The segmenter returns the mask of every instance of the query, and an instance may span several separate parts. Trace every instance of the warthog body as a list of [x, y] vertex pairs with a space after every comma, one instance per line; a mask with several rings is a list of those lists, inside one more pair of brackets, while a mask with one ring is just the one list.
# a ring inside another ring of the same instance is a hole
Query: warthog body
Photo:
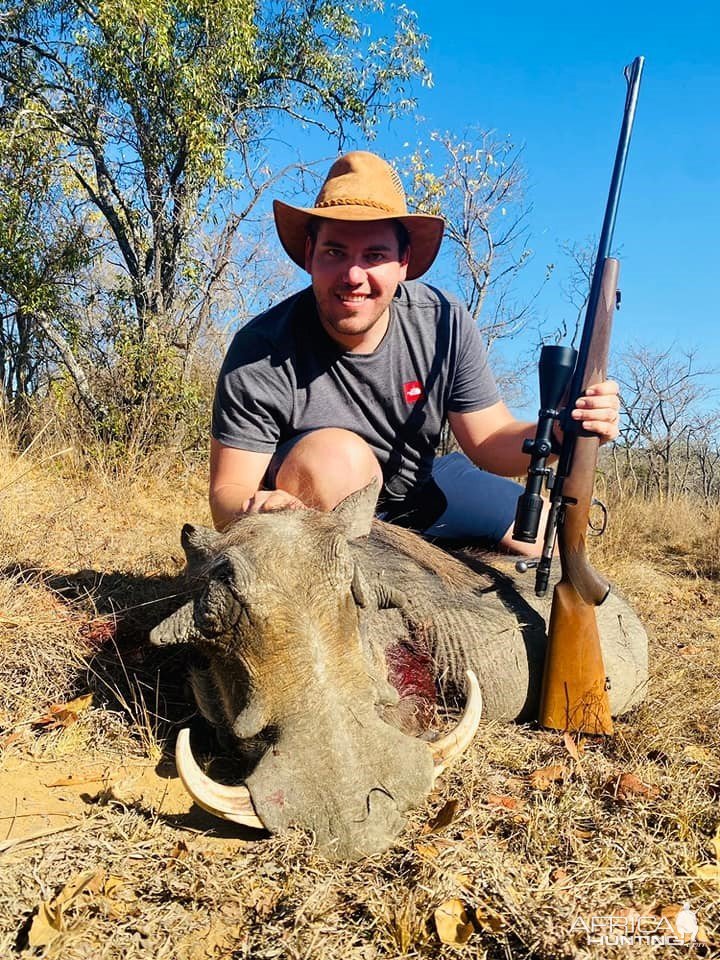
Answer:
[[[408, 532], [372, 520], [376, 491], [369, 488], [345, 500], [333, 513], [295, 510], [245, 516], [224, 534], [187, 526], [182, 531], [190, 575], [201, 585], [198, 597], [152, 631], [153, 643], [192, 642], [206, 655], [208, 669], [194, 674], [193, 685], [201, 712], [215, 725], [231, 732], [248, 769], [245, 780], [260, 820], [274, 833], [296, 823], [312, 831], [319, 849], [331, 857], [358, 857], [385, 849], [404, 825], [404, 813], [430, 793], [434, 777], [434, 759], [426, 741], [417, 737], [434, 717], [436, 698], [452, 704], [464, 694], [466, 669], [472, 669], [480, 681], [486, 718], [531, 720], [536, 716], [550, 602], [534, 598], [532, 577], [516, 582], [511, 561], [477, 562], [475, 571]], [[647, 673], [647, 636], [629, 606], [613, 595], [597, 610], [613, 714], [623, 713], [642, 699]]]

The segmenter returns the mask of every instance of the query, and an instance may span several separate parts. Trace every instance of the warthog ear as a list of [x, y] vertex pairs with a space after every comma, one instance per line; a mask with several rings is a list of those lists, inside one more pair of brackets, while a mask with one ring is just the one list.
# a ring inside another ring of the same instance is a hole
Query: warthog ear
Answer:
[[220, 538], [220, 534], [209, 528], [185, 524], [182, 529], [181, 536], [181, 543], [186, 555], [188, 566], [191, 571], [199, 565], [207, 562], [214, 552], [213, 548]]
[[339, 503], [332, 512], [337, 520], [341, 530], [348, 539], [352, 540], [369, 534], [379, 493], [379, 482], [374, 478], [367, 486], [351, 494]]
[[194, 621], [194, 605], [192, 601], [187, 603], [173, 614], [154, 627], [150, 633], [150, 641], [153, 645], [161, 646], [192, 642], [199, 637]]

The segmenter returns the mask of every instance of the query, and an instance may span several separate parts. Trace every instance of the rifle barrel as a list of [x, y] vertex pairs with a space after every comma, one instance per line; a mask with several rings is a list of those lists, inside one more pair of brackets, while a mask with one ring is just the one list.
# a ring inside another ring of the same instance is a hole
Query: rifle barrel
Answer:
[[[592, 273], [591, 285], [576, 366], [568, 393], [566, 410], [574, 409], [577, 398], [583, 394], [586, 362], [593, 331], [593, 324], [601, 293], [604, 265], [609, 256], [634, 120], [644, 62], [644, 57], [638, 55], [632, 63], [624, 68], [624, 74], [628, 85], [622, 123], [598, 249]], [[569, 474], [574, 444], [566, 444], [564, 454], [560, 459], [557, 472], [561, 476]], [[563, 423], [563, 429], [575, 436], [582, 429], [567, 417]]]
[[644, 62], [644, 57], [639, 56], [629, 65], [625, 67], [624, 72], [628, 85], [626, 101], [605, 214], [602, 228], [594, 274], [597, 272], [597, 264], [603, 262], [611, 253], [611, 247], [620, 195], [625, 169], [634, 120]]

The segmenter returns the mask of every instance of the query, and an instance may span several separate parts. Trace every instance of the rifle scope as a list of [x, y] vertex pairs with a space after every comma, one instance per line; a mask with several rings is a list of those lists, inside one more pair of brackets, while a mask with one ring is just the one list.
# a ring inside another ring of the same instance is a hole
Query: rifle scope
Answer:
[[536, 541], [543, 507], [541, 492], [544, 482], [550, 481], [553, 472], [546, 465], [547, 458], [553, 451], [552, 431], [554, 423], [560, 416], [560, 406], [575, 368], [578, 352], [570, 346], [547, 345], [542, 347], [539, 364], [540, 407], [535, 438], [524, 440], [522, 450], [531, 457], [529, 466], [525, 493], [519, 496], [512, 538], [532, 544]]

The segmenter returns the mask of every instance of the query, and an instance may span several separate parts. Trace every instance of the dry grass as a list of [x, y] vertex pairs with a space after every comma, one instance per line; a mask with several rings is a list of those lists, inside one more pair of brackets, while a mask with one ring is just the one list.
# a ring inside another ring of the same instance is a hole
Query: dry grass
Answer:
[[[717, 862], [711, 841], [720, 821], [720, 699], [718, 649], [720, 634], [720, 509], [700, 517], [687, 505], [620, 504], [613, 512], [609, 533], [594, 548], [595, 559], [636, 605], [652, 637], [652, 676], [647, 703], [620, 723], [611, 742], [586, 742], [575, 760], [560, 736], [523, 727], [485, 723], [470, 755], [443, 779], [436, 795], [413, 816], [399, 844], [385, 855], [356, 864], [336, 866], [317, 858], [304, 834], [257, 840], [208, 819], [185, 799], [161, 747], [183, 713], [182, 664], [145, 648], [146, 631], [171, 607], [182, 562], [177, 535], [184, 520], [208, 521], [203, 478], [160, 467], [121, 479], [80, 473], [69, 455], [44, 461], [37, 449], [21, 461], [0, 450], [0, 842], [66, 828], [0, 851], [0, 956], [197, 960], [286, 957], [325, 960], [470, 956], [547, 958], [595, 956], [582, 934], [569, 935], [573, 920], [639, 907], [641, 913], [690, 902], [713, 941], [720, 939], [720, 882], [697, 877], [697, 865]], [[466, 904], [474, 930], [464, 948], [441, 944], [433, 912], [451, 898]], [[640, 958], [712, 952], [712, 947], [660, 947], [638, 944], [630, 948], [602, 947], [602, 955]], [[36, 725], [52, 706], [90, 691], [95, 692], [91, 709], [78, 709], [77, 722]], [[533, 771], [560, 766], [556, 781], [532, 784]], [[454, 814], [433, 828], [433, 816], [454, 800]], [[87, 871], [84, 890], [64, 887]]]

